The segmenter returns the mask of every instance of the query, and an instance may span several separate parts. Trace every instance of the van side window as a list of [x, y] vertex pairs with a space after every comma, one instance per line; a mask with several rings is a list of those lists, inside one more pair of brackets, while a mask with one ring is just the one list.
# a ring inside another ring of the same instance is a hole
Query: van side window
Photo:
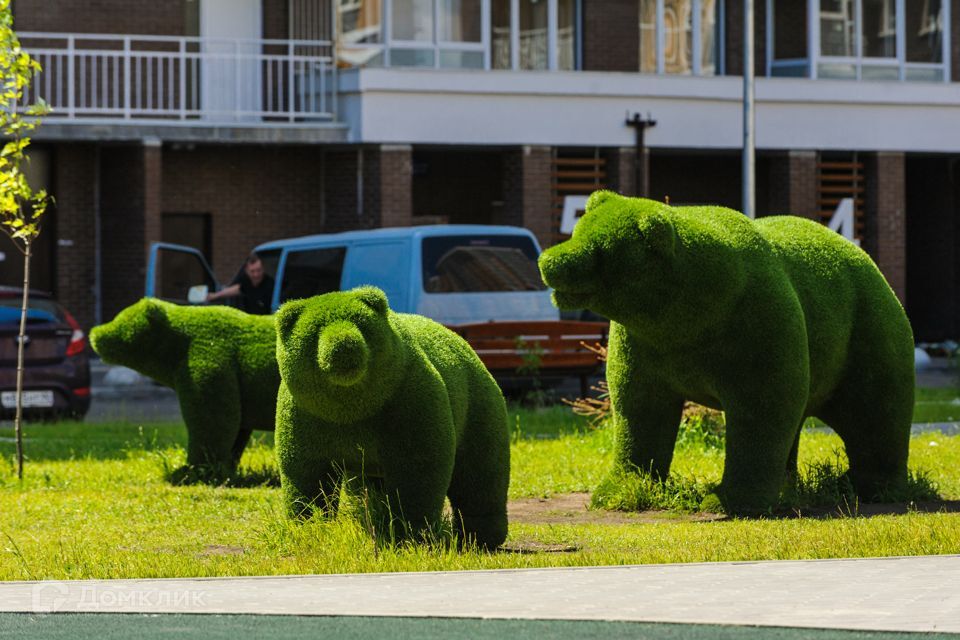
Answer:
[[340, 290], [341, 280], [346, 249], [342, 247], [330, 247], [326, 248], [301, 251], [291, 251], [287, 256], [281, 285], [280, 302], [292, 299], [300, 299]]
[[538, 252], [533, 242], [529, 237], [521, 235], [472, 235], [468, 236], [439, 236], [423, 238], [422, 246], [423, 289], [427, 293], [506, 292], [515, 291], [540, 291], [545, 290], [537, 265]]

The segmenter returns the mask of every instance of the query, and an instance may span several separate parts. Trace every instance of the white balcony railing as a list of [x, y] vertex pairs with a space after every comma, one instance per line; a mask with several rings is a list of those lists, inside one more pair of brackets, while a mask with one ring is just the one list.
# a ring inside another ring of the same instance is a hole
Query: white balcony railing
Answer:
[[336, 69], [331, 42], [310, 40], [244, 40], [134, 35], [78, 34], [21, 32], [21, 45], [42, 65], [43, 71], [35, 78], [26, 97], [28, 104], [40, 96], [54, 108], [50, 117], [74, 120], [147, 120], [193, 124], [257, 123], [263, 125], [297, 122], [324, 122], [336, 119]]

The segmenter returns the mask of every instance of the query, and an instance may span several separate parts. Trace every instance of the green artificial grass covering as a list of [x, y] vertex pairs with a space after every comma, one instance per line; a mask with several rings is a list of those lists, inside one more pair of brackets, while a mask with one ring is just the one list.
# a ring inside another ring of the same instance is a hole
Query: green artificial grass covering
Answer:
[[507, 531], [506, 501], [509, 478], [509, 436], [504, 399], [496, 383], [468, 344], [448, 329], [424, 317], [390, 312], [385, 294], [372, 286], [286, 303], [277, 313], [277, 356], [282, 380], [277, 402], [276, 447], [286, 505], [294, 516], [307, 516], [316, 508], [335, 512], [339, 485], [344, 479], [357, 478], [385, 500], [396, 537], [425, 533], [440, 522], [445, 496], [450, 498], [459, 539], [492, 548], [504, 542]]
[[175, 474], [174, 480], [221, 479], [233, 472], [254, 429], [273, 430], [279, 375], [275, 355], [275, 330], [272, 316], [251, 315], [225, 306], [188, 307], [146, 298], [120, 312], [112, 321], [93, 328], [90, 335], [92, 346], [105, 362], [129, 367], [176, 391], [188, 433], [187, 465]]
[[864, 501], [905, 486], [914, 391], [913, 336], [902, 306], [868, 254], [823, 226], [800, 217], [780, 216], [752, 221], [736, 211], [719, 207], [677, 207], [602, 191], [592, 195], [571, 239], [546, 251], [539, 260], [542, 274], [560, 308], [586, 308], [612, 319], [607, 371], [617, 438], [615, 472], [647, 472], [664, 479], [668, 476], [685, 399], [727, 412], [726, 459], [721, 485], [704, 501], [736, 513], [765, 510], [774, 505], [787, 477], [795, 475], [800, 426], [809, 415], [823, 420], [842, 437], [849, 460], [849, 478]]

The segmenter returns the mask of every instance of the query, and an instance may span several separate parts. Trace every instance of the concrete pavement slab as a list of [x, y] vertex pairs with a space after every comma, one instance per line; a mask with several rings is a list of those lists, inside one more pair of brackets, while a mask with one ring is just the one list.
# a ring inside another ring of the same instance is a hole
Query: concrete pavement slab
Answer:
[[960, 555], [873, 559], [713, 563], [554, 569], [268, 577], [0, 583], [0, 612], [70, 612], [272, 614], [289, 615], [433, 617], [509, 619], [593, 620], [775, 626], [884, 631], [932, 631], [960, 633]]

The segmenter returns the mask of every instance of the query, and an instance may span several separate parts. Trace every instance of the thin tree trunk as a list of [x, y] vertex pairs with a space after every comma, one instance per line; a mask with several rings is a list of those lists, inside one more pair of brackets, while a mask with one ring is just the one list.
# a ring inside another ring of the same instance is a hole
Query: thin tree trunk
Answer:
[[24, 278], [18, 346], [16, 386], [16, 405], [15, 430], [18, 480], [22, 482], [24, 463], [22, 436], [22, 400], [24, 357], [25, 335], [28, 305], [30, 278], [31, 243], [28, 239], [25, 243], [24, 260]]

